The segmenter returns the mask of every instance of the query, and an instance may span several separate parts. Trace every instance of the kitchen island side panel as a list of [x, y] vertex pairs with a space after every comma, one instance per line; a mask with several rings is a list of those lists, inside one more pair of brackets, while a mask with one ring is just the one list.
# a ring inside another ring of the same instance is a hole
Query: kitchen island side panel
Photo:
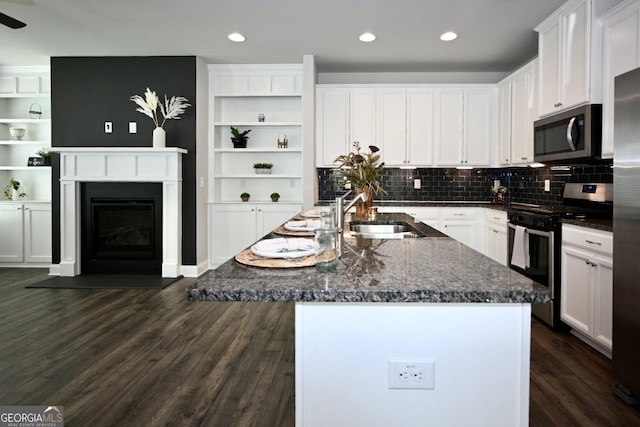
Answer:
[[[311, 303], [297, 302], [296, 307], [296, 423], [297, 427], [332, 426], [378, 426], [401, 425], [406, 427], [427, 425], [528, 426], [531, 304], [500, 304], [350, 303]], [[393, 360], [433, 360], [435, 364], [435, 387], [431, 390], [388, 388], [388, 361]]]

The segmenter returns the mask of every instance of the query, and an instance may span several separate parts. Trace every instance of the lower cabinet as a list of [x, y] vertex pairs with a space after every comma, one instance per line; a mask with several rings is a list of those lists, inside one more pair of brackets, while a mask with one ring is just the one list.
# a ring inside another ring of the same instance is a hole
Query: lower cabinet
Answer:
[[507, 267], [508, 249], [508, 220], [506, 211], [501, 211], [490, 209], [485, 209], [484, 236], [484, 254]]
[[612, 233], [564, 224], [562, 232], [561, 281], [561, 319], [575, 330], [578, 336], [605, 354], [610, 357], [612, 346], [613, 274], [613, 265], [612, 250], [613, 238]]
[[209, 236], [209, 249], [210, 267], [215, 267], [223, 263], [284, 223], [302, 210], [302, 205], [296, 204], [283, 204], [277, 203], [265, 204], [235, 203], [233, 204], [211, 204], [209, 208]]
[[25, 203], [8, 202], [0, 204], [0, 253], [0, 263], [15, 265], [19, 264], [36, 266], [51, 263], [52, 253], [51, 227], [52, 223], [50, 203]]
[[440, 231], [446, 234], [456, 240], [480, 252], [483, 252], [483, 239], [481, 223], [478, 217], [478, 213], [482, 210], [475, 208], [442, 208], [441, 225]]

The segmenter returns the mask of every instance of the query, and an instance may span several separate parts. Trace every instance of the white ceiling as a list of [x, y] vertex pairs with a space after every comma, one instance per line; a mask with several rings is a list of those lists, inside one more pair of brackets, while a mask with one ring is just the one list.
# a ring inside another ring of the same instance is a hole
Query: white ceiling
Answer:
[[[303, 55], [314, 55], [319, 72], [508, 72], [537, 55], [537, 35], [532, 29], [565, 1], [562, 0], [246, 0], [0, 0], [0, 11], [28, 24], [24, 29], [12, 30], [0, 25], [0, 65], [48, 65], [50, 56], [123, 56], [194, 55], [202, 57], [206, 63], [301, 63]], [[450, 30], [460, 34], [457, 40], [447, 43], [439, 41], [439, 34]], [[374, 32], [378, 38], [372, 43], [361, 43], [357, 36], [366, 31]], [[243, 43], [233, 43], [225, 37], [232, 32], [241, 32], [248, 39]]]

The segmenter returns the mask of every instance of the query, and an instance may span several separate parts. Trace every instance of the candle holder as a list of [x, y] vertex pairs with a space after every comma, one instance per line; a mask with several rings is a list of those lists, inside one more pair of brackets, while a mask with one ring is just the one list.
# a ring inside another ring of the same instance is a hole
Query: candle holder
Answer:
[[277, 147], [279, 148], [288, 148], [288, 139], [286, 134], [282, 134], [278, 136]]

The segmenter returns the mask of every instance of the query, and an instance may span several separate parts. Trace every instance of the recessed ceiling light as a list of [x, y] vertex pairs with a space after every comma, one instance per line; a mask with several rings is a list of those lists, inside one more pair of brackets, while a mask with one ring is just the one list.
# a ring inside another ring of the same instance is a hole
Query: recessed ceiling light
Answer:
[[232, 33], [228, 35], [228, 39], [235, 42], [244, 42], [246, 39], [242, 34], [238, 33]]
[[457, 38], [457, 34], [453, 32], [444, 32], [440, 37], [441, 40], [444, 41], [451, 41]]
[[359, 40], [363, 42], [371, 42], [375, 40], [376, 38], [376, 36], [374, 34], [367, 32], [359, 36]]

